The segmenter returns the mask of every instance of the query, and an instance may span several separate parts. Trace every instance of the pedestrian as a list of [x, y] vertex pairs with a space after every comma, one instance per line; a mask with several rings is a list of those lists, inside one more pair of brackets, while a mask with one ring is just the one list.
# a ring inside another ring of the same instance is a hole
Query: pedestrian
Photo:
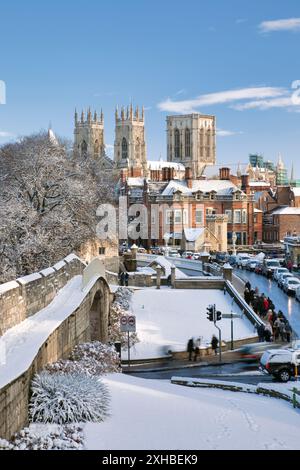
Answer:
[[259, 295], [259, 289], [257, 286], [255, 289], [255, 293], [258, 298]]
[[216, 336], [214, 334], [211, 341], [211, 346], [213, 351], [216, 356], [217, 354], [218, 344], [219, 342]]
[[264, 315], [266, 315], [266, 312], [267, 314], [269, 308], [269, 304], [268, 300], [264, 295], [263, 303]]
[[245, 285], [245, 289], [246, 287], [250, 292], [251, 288], [251, 284], [248, 280]]
[[275, 306], [271, 299], [270, 298], [270, 297], [267, 298], [269, 305], [269, 309], [274, 310], [275, 310]]
[[189, 354], [189, 361], [192, 361], [192, 357], [194, 350], [194, 342], [192, 337], [191, 339], [189, 339], [187, 346], [187, 351]]
[[274, 323], [273, 316], [273, 312], [270, 308], [267, 313], [267, 320], [271, 325], [273, 328], [273, 321]]
[[245, 291], [244, 292], [244, 298], [248, 305], [249, 303], [250, 305], [250, 292], [248, 288], [246, 287]]
[[265, 326], [265, 333], [264, 331], [265, 341], [267, 342], [271, 342], [272, 340], [273, 331], [271, 326], [268, 322]]
[[259, 339], [259, 342], [264, 342], [265, 338], [265, 327], [263, 323], [262, 323], [257, 326], [257, 331]]
[[286, 340], [286, 327], [284, 321], [280, 320], [279, 325], [279, 334], [282, 342], [285, 342]]
[[123, 286], [125, 285], [125, 274], [123, 270], [120, 275], [120, 285]]
[[199, 357], [200, 351], [201, 339], [199, 338], [197, 338], [194, 343], [194, 361], [195, 363], [198, 359], [198, 355]]
[[291, 326], [289, 322], [287, 322], [285, 326], [286, 338], [286, 340], [289, 344], [291, 340], [292, 330]]
[[128, 287], [129, 283], [129, 275], [127, 271], [124, 276], [125, 283], [126, 284], [124, 285]]

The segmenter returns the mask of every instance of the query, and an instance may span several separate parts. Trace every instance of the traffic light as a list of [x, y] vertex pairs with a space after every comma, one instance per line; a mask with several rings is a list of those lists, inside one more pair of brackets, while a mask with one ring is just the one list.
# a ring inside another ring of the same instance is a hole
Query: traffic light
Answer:
[[218, 311], [216, 313], [216, 321], [220, 321], [222, 318], [222, 312]]
[[211, 305], [207, 307], [207, 319], [212, 322], [214, 321], [214, 313], [215, 309], [214, 305]]

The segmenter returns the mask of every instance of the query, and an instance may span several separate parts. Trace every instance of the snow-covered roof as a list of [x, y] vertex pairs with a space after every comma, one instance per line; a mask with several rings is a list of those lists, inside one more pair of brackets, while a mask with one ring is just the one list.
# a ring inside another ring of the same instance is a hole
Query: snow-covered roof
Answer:
[[163, 196], [169, 196], [173, 194], [178, 191], [185, 195], [191, 195], [199, 191], [204, 193], [208, 193], [214, 191], [219, 195], [229, 195], [234, 192], [239, 191], [239, 188], [230, 181], [226, 180], [192, 180], [192, 188], [189, 188], [186, 181], [179, 181], [171, 180], [167, 186], [162, 193]]
[[270, 187], [270, 183], [265, 181], [251, 181], [249, 184], [250, 187], [260, 187], [265, 186]]
[[143, 187], [144, 185], [144, 178], [140, 177], [129, 177], [127, 180], [127, 185], [133, 187]]
[[254, 211], [254, 213], [263, 213], [263, 211], [255, 208]]
[[204, 233], [205, 229], [203, 228], [185, 228], [184, 230], [184, 234], [186, 241], [190, 242], [194, 242]]
[[300, 208], [292, 207], [290, 207], [286, 206], [288, 207], [283, 207], [278, 209], [273, 212], [272, 211], [272, 215], [300, 215]]
[[293, 192], [295, 197], [300, 197], [300, 187], [293, 187], [295, 188], [291, 188], [292, 192]]
[[148, 169], [151, 170], [160, 170], [163, 168], [172, 168], [176, 170], [183, 171], [185, 171], [185, 167], [183, 164], [174, 162], [171, 162], [160, 160], [156, 161], [148, 161]]

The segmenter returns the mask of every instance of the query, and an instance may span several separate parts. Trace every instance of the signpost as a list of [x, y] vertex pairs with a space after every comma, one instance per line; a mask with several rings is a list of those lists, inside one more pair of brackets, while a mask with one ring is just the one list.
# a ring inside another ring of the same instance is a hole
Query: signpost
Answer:
[[130, 367], [130, 333], [135, 333], [136, 331], [136, 317], [132, 315], [130, 316], [122, 316], [120, 319], [120, 328], [121, 332], [123, 332], [127, 333], [128, 349], [128, 367]]

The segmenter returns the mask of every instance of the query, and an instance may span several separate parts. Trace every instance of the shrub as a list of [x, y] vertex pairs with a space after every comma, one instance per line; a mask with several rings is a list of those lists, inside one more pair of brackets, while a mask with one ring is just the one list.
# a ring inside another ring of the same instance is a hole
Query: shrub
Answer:
[[45, 371], [35, 376], [32, 382], [32, 394], [29, 407], [31, 422], [64, 424], [68, 423], [91, 422], [101, 422], [108, 416], [109, 400], [109, 396], [107, 388], [97, 377], [88, 375], [84, 373], [78, 373], [66, 374], [62, 373], [52, 374]]

